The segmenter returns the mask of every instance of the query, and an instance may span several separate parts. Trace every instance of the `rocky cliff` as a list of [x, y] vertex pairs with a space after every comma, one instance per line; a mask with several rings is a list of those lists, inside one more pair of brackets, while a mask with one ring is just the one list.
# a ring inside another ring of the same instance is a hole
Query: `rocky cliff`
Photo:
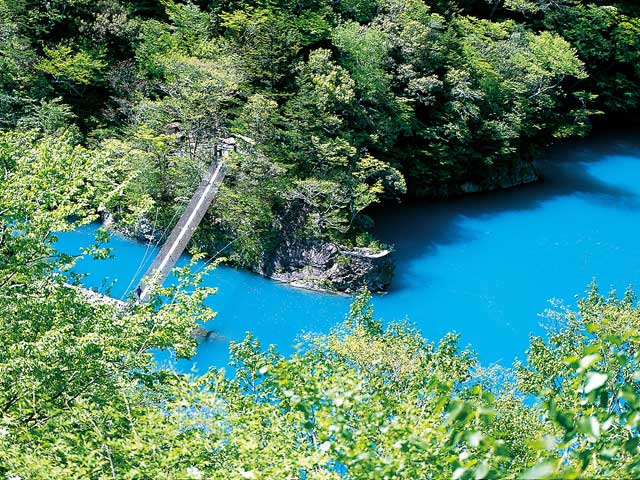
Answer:
[[540, 178], [533, 163], [529, 162], [519, 161], [507, 169], [496, 172], [482, 181], [476, 183], [472, 182], [466, 182], [460, 186], [460, 193], [472, 193], [510, 188], [528, 183], [536, 182]]
[[394, 265], [389, 250], [374, 251], [368, 248], [346, 248], [339, 245], [318, 240], [305, 240], [307, 241], [282, 242], [271, 256], [264, 259], [256, 270], [261, 275], [299, 287], [320, 290], [352, 292], [364, 286], [373, 291], [385, 291], [393, 279]]
[[114, 232], [117, 232], [125, 236], [145, 243], [150, 242], [156, 242], [162, 237], [164, 232], [162, 230], [154, 228], [153, 222], [146, 217], [142, 217], [133, 225], [126, 225], [116, 220], [113, 214], [109, 213], [104, 213], [101, 218], [101, 221], [104, 227]]
[[485, 175], [470, 181], [466, 180], [462, 181], [458, 181], [454, 180], [449, 183], [445, 183], [436, 185], [419, 185], [409, 179], [408, 182], [411, 187], [409, 196], [427, 198], [447, 198], [472, 193], [477, 193], [509, 188], [538, 181], [540, 177], [532, 161], [517, 160], [512, 164], [499, 169], [495, 169]]

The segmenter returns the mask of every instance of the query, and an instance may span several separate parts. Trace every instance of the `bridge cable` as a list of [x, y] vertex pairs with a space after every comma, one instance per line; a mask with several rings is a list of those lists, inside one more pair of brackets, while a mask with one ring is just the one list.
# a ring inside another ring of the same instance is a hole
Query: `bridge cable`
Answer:
[[[173, 225], [172, 227], [168, 227], [164, 229], [160, 237], [154, 242], [155, 246], [159, 247], [164, 241], [176, 226], [172, 224], [176, 218], [184, 212], [178, 213], [182, 208], [190, 202], [190, 198], [188, 197], [180, 202], [180, 209], [175, 209], [173, 214], [167, 225]], [[197, 191], [197, 185], [203, 180], [196, 175], [190, 186], [188, 190], [190, 191], [194, 191], [194, 187]]]
[[202, 271], [219, 256], [222, 252], [228, 248], [234, 243], [244, 237], [253, 232], [248, 232], [244, 234], [236, 236], [236, 237], [215, 253], [210, 258], [206, 260], [202, 266], [195, 270], [195, 274], [199, 273]]
[[[160, 247], [162, 242], [163, 244], [175, 227], [174, 221], [180, 214], [180, 216], [184, 213], [183, 207], [186, 207], [197, 190], [198, 186], [202, 181], [203, 175], [199, 176], [196, 175], [193, 181], [188, 190], [193, 192], [190, 197], [187, 197], [180, 202], [180, 209], [176, 209], [173, 215], [167, 225], [174, 225], [169, 228], [164, 229], [162, 235], [158, 239], [155, 246]], [[206, 169], [204, 169], [204, 174], [206, 174]], [[202, 173], [203, 169], [199, 169]], [[183, 210], [181, 213], [180, 210]]]
[[152, 232], [148, 239], [147, 246], [145, 252], [140, 261], [138, 266], [129, 283], [120, 298], [122, 300], [129, 291], [133, 284], [142, 267], [146, 261], [152, 242], [155, 237], [157, 223], [159, 206], [156, 206], [156, 210], [154, 222]]
[[[157, 228], [157, 224], [159, 207], [156, 205], [156, 211], [152, 233], [150, 237], [144, 254], [140, 262], [127, 287], [120, 298], [123, 299], [124, 297], [129, 291], [148, 258], [148, 255], [151, 249], [152, 243], [154, 248], [157, 248], [171, 230], [171, 228], [163, 229], [162, 234], [157, 238], [155, 234]], [[172, 217], [168, 223], [171, 226], [178, 215], [178, 209], [176, 209]], [[188, 190], [192, 190], [198, 181], [197, 175]]]

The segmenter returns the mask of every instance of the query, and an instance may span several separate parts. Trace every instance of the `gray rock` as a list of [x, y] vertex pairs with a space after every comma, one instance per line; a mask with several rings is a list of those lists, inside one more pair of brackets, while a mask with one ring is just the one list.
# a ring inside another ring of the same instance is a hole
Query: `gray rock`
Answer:
[[212, 341], [220, 341], [225, 340], [223, 336], [214, 331], [206, 329], [199, 325], [197, 325], [192, 333], [193, 337], [199, 340]]
[[332, 243], [319, 240], [305, 240], [307, 241], [283, 242], [272, 255], [263, 259], [256, 271], [262, 275], [298, 287], [317, 290], [348, 292], [353, 292], [364, 286], [373, 291], [385, 291], [393, 279], [394, 267], [390, 250], [375, 251], [368, 248], [348, 248]]
[[517, 186], [538, 181], [540, 178], [538, 173], [535, 168], [534, 164], [530, 162], [519, 161], [514, 163], [510, 168], [498, 173], [494, 176], [489, 178], [485, 190], [490, 190], [511, 188]]
[[145, 243], [150, 241], [154, 242], [163, 236], [163, 231], [154, 228], [153, 222], [146, 217], [142, 217], [132, 226], [126, 226], [121, 223], [116, 221], [111, 213], [107, 213], [102, 216], [102, 223], [104, 227], [110, 230]]

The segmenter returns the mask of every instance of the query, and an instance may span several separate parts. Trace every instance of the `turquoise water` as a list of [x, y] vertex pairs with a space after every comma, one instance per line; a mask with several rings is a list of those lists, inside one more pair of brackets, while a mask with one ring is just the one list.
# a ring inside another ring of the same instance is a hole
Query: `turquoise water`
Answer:
[[[575, 304], [575, 295], [582, 294], [594, 277], [603, 290], [640, 285], [640, 137], [627, 133], [600, 136], [553, 149], [539, 164], [546, 181], [509, 190], [440, 202], [420, 202], [386, 207], [374, 213], [378, 237], [395, 245], [396, 277], [390, 293], [375, 297], [376, 314], [388, 321], [409, 319], [426, 337], [436, 340], [452, 329], [462, 334], [462, 344], [473, 347], [483, 362], [510, 365], [516, 357], [523, 358], [530, 333], [542, 333], [540, 313], [548, 307], [550, 298], [560, 298], [568, 305]], [[290, 353], [301, 332], [324, 332], [345, 317], [350, 298], [294, 289], [242, 271], [222, 266], [209, 276], [207, 283], [220, 289], [208, 302], [219, 316], [208, 325], [227, 340], [202, 343], [192, 361], [179, 361], [178, 369], [203, 371], [209, 366], [224, 366], [228, 357], [228, 339], [240, 340], [250, 330], [265, 344], [276, 344], [282, 353]], [[145, 252], [147, 246], [114, 235], [110, 243], [117, 258], [105, 261], [81, 260], [76, 271], [90, 274], [83, 282], [92, 287], [111, 285], [111, 296], [123, 295]], [[91, 242], [97, 225], [60, 236], [59, 248], [72, 254]]]

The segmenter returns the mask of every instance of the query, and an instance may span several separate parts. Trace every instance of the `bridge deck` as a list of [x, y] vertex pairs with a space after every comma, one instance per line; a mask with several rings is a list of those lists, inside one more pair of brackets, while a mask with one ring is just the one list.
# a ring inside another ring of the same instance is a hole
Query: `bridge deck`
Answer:
[[142, 292], [140, 296], [141, 301], [146, 301], [154, 285], [162, 285], [188, 244], [214, 198], [224, 178], [226, 168], [222, 160], [224, 152], [218, 161], [214, 162], [205, 175], [200, 185], [190, 201], [185, 211], [173, 229], [167, 240], [143, 277]]

